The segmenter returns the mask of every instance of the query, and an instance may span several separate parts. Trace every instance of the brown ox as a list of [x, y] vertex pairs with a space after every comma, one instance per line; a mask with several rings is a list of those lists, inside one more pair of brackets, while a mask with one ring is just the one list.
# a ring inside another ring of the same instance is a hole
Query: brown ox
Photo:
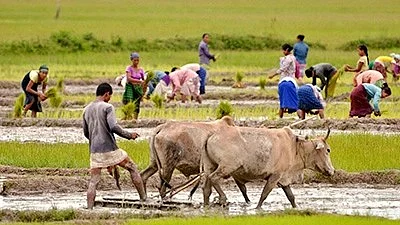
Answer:
[[[174, 170], [177, 169], [187, 177], [195, 174], [199, 174], [200, 170], [200, 164], [201, 152], [204, 151], [207, 140], [212, 134], [217, 132], [224, 127], [234, 126], [234, 123], [231, 117], [226, 116], [219, 120], [211, 122], [168, 122], [157, 127], [150, 139], [150, 151], [151, 155], [150, 164], [146, 169], [141, 172], [141, 175], [145, 188], [148, 178], [158, 171], [161, 179], [160, 196], [165, 198], [166, 188], [171, 179]], [[218, 192], [222, 191], [219, 186], [214, 186]], [[245, 201], [249, 202], [247, 195], [244, 194]], [[225, 201], [225, 199], [220, 199], [221, 201]]]
[[329, 135], [329, 130], [325, 138], [319, 138], [311, 140], [302, 140], [294, 134], [291, 129], [287, 127], [280, 129], [252, 128], [235, 127], [227, 127], [209, 138], [207, 142], [206, 148], [202, 155], [202, 163], [204, 170], [205, 181], [203, 187], [204, 205], [208, 205], [211, 192], [211, 184], [216, 185], [221, 178], [227, 178], [231, 176], [236, 180], [243, 184], [251, 180], [263, 179], [267, 181], [262, 192], [257, 208], [261, 208], [263, 202], [274, 187], [278, 185], [283, 189], [292, 206], [296, 207], [295, 200], [289, 185], [292, 183], [293, 178], [302, 173], [304, 169], [310, 169], [318, 171], [327, 175], [333, 175], [334, 171], [330, 158], [330, 148], [326, 141]]

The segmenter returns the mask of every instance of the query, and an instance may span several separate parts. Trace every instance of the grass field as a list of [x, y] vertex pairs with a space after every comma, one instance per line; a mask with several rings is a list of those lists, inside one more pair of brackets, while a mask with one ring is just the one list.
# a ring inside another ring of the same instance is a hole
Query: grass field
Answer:
[[[350, 172], [374, 171], [390, 169], [400, 169], [399, 163], [398, 163], [400, 143], [393, 142], [398, 136], [373, 135], [369, 134], [343, 134], [341, 135], [331, 135], [328, 140], [332, 150], [331, 156], [333, 165], [337, 169], [341, 169]], [[87, 144], [65, 144], [59, 143], [55, 144], [33, 143], [0, 142], [0, 165], [10, 165], [29, 168], [86, 168], [89, 164], [89, 152]], [[147, 141], [122, 141], [118, 143], [122, 149], [126, 150], [138, 165], [140, 169], [144, 169], [149, 163], [149, 149]]]
[[1, 0], [0, 17], [0, 40], [20, 40], [28, 37], [37, 38], [45, 37], [51, 32], [57, 30], [68, 30], [77, 33], [84, 33], [91, 32], [102, 38], [110, 38], [114, 34], [119, 36], [151, 39], [178, 36], [200, 37], [205, 32], [224, 34], [239, 34], [266, 35], [270, 34], [294, 41], [297, 34], [304, 33], [309, 41], [325, 43], [333, 47], [346, 40], [352, 40], [367, 37], [394, 37], [398, 35], [397, 30], [392, 28], [400, 26], [397, 15], [400, 5], [394, 1], [382, 0], [377, 6], [373, 0], [363, 1], [361, 5], [359, 1], [347, 1], [345, 5], [341, 0], [325, 1], [311, 0], [306, 3], [302, 4], [294, 0], [272, 1], [254, 0], [250, 1], [240, 0], [207, 1], [183, 0], [162, 1], [154, 0], [140, 0], [133, 3], [127, 0], [109, 1], [79, 0], [61, 1], [61, 12], [58, 20], [54, 19], [56, 12], [56, 0], [42, 0], [38, 1], [22, 0], [17, 1]]

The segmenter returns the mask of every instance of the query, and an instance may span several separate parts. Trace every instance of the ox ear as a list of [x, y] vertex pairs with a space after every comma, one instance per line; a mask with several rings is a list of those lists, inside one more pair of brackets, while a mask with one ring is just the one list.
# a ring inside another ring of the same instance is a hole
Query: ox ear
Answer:
[[330, 127], [328, 127], [327, 135], [324, 137], [324, 140], [327, 140], [329, 136], [330, 132]]
[[308, 136], [306, 136], [296, 135], [296, 140], [299, 141], [303, 141], [308, 140]]
[[316, 150], [324, 149], [325, 147], [325, 146], [322, 142], [318, 142], [316, 148]]

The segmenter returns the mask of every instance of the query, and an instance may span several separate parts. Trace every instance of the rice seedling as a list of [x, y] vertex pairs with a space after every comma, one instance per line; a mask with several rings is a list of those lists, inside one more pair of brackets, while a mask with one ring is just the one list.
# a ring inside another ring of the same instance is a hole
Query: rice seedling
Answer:
[[147, 84], [152, 80], [155, 78], [155, 73], [152, 71], [147, 71], [146, 74], [145, 81], [143, 81]]
[[45, 96], [46, 94], [47, 98], [53, 98], [57, 96], [58, 95], [57, 92], [57, 88], [53, 87], [46, 91]]
[[15, 101], [14, 106], [14, 112], [13, 117], [16, 118], [21, 118], [22, 116], [24, 101], [25, 95], [26, 94], [22, 93], [21, 94], [20, 93]]
[[155, 94], [151, 95], [151, 98], [150, 98], [156, 108], [159, 109], [163, 108], [163, 106], [164, 98], [161, 96], [157, 94]]
[[127, 103], [129, 104], [124, 105], [121, 107], [121, 111], [123, 114], [123, 115], [122, 119], [125, 120], [129, 120], [133, 119], [134, 112], [135, 108], [135, 104], [132, 102]]
[[242, 82], [242, 81], [244, 77], [244, 74], [241, 72], [237, 72], [235, 76], [235, 83], [231, 86], [234, 88], [243, 88], [247, 86]]
[[265, 87], [267, 82], [265, 77], [260, 77], [259, 80], [259, 85], [261, 90], [265, 90]]
[[56, 88], [58, 92], [62, 94], [63, 93], [64, 93], [65, 86], [64, 83], [64, 77], [59, 77], [57, 80], [56, 84]]
[[54, 108], [59, 108], [60, 104], [61, 105], [63, 97], [62, 99], [62, 97], [57, 95], [58, 96], [55, 96], [51, 98], [49, 98], [50, 106]]
[[233, 112], [233, 108], [231, 104], [227, 101], [221, 101], [218, 106], [216, 110], [216, 116], [218, 120], [224, 116], [232, 116]]

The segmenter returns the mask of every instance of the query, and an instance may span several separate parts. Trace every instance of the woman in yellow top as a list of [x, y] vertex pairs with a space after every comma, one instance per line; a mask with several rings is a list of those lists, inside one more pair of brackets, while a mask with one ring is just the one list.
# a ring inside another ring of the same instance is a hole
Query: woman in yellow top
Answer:
[[383, 76], [386, 81], [387, 79], [387, 73], [393, 73], [392, 68], [392, 64], [395, 63], [393, 57], [389, 56], [378, 56], [374, 61], [369, 64], [369, 68], [380, 72]]
[[357, 49], [360, 57], [358, 61], [357, 62], [357, 66], [355, 67], [351, 67], [350, 65], [346, 64], [345, 67], [344, 66], [346, 72], [354, 72], [356, 73], [354, 77], [353, 78], [353, 85], [357, 87], [356, 83], [357, 83], [355, 78], [356, 78], [358, 74], [369, 69], [369, 64], [368, 49], [366, 45], [359, 45]]
[[[33, 70], [28, 72], [24, 77], [21, 83], [21, 86], [25, 94], [25, 98], [24, 109], [23, 115], [26, 116], [27, 111], [31, 109], [32, 113], [31, 116], [36, 118], [38, 112], [42, 112], [42, 107], [40, 101], [43, 101], [47, 99], [47, 96], [43, 93], [45, 93], [48, 81], [48, 75], [49, 69], [46, 65], [42, 65], [38, 70]], [[38, 91], [38, 87], [40, 84], [42, 87], [42, 92]]]

